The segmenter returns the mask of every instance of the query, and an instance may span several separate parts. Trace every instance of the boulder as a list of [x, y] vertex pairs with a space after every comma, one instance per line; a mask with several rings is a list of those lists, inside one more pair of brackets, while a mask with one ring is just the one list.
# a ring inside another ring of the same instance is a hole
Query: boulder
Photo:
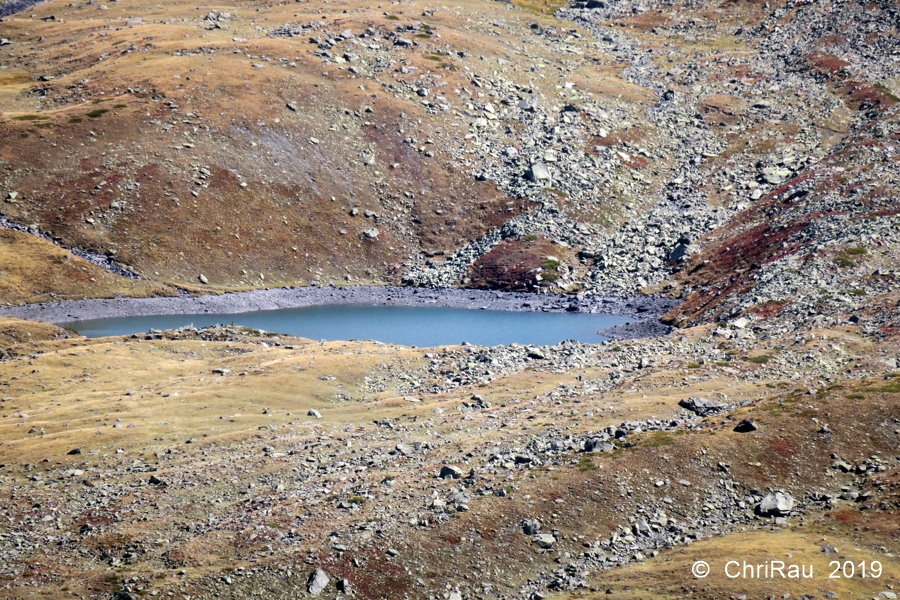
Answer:
[[615, 446], [604, 439], [600, 438], [590, 438], [584, 441], [584, 450], [587, 452], [607, 452], [615, 449]]
[[330, 580], [326, 572], [321, 569], [316, 569], [310, 577], [308, 585], [308, 592], [313, 595], [318, 595], [323, 591], [328, 584]]
[[734, 429], [735, 432], [743, 433], [747, 433], [755, 431], [759, 428], [752, 419], [747, 418], [742, 420]]
[[785, 516], [791, 513], [793, 509], [795, 501], [791, 496], [781, 491], [777, 491], [764, 497], [758, 505], [756, 511], [761, 516]]
[[462, 476], [462, 471], [457, 467], [449, 465], [444, 465], [441, 470], [439, 477], [443, 479], [460, 479]]
[[526, 174], [526, 178], [531, 181], [537, 183], [545, 181], [550, 181], [552, 178], [548, 168], [545, 164], [539, 162], [532, 165]]
[[691, 398], [679, 400], [679, 406], [680, 406], [702, 417], [713, 415], [725, 410], [726, 405], [716, 401], [697, 397], [689, 397]]
[[536, 519], [527, 519], [522, 522], [522, 526], [523, 532], [527, 535], [535, 535], [540, 531], [541, 527], [541, 522]]

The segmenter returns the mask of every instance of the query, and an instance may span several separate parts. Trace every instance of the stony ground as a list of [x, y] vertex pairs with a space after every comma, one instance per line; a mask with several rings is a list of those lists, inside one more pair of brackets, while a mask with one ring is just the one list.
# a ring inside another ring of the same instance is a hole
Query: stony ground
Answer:
[[[771, 592], [869, 597], [900, 583], [897, 522], [900, 418], [896, 338], [875, 340], [857, 325], [809, 330], [792, 338], [774, 338], [765, 322], [759, 320], [736, 327], [697, 326], [660, 339], [546, 347], [456, 347], [417, 349], [357, 342], [324, 343], [224, 328], [91, 340], [35, 330], [35, 341], [12, 345], [0, 367], [5, 390], [0, 407], [3, 595], [106, 598], [117, 592], [182, 597], [284, 597], [308, 594], [318, 568], [327, 575], [327, 596], [392, 597], [536, 598], [555, 593], [598, 591], [632, 596], [713, 597]], [[687, 559], [715, 561], [730, 549], [738, 556], [809, 557], [823, 573], [829, 559], [880, 561], [882, 578], [738, 583], [720, 574], [695, 581]], [[9, 321], [21, 341], [29, 323]]]

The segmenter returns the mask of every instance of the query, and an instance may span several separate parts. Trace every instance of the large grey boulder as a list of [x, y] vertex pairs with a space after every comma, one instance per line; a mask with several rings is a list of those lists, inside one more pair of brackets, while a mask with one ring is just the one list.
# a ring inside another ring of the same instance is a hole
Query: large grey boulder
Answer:
[[757, 513], [762, 516], [786, 516], [792, 512], [795, 502], [794, 498], [787, 494], [781, 491], [776, 492], [765, 496], [761, 501], [757, 507]]
[[310, 577], [308, 587], [308, 592], [313, 595], [318, 595], [323, 591], [328, 584], [330, 580], [326, 572], [321, 569], [316, 569]]
[[689, 397], [691, 398], [679, 400], [679, 406], [680, 406], [702, 417], [717, 414], [725, 409], [726, 405], [716, 401], [697, 397]]
[[541, 522], [536, 519], [527, 519], [522, 522], [522, 526], [523, 532], [527, 535], [535, 535], [540, 531], [541, 527]]
[[458, 467], [446, 465], [442, 467], [440, 472], [439, 477], [443, 479], [460, 479], [462, 476], [462, 471]]
[[533, 182], [538, 183], [551, 180], [552, 178], [549, 170], [545, 164], [539, 162], [532, 165], [526, 174], [526, 178]]

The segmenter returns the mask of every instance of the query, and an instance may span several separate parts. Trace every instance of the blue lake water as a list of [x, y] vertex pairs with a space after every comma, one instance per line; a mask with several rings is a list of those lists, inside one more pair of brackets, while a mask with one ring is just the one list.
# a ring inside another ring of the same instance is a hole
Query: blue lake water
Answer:
[[596, 333], [601, 329], [632, 321], [626, 317], [598, 314], [526, 312], [425, 307], [398, 307], [337, 305], [286, 309], [230, 314], [197, 314], [125, 317], [78, 321], [66, 324], [88, 338], [146, 332], [150, 329], [173, 329], [193, 324], [198, 327], [220, 324], [231, 324], [318, 340], [370, 340], [423, 347], [458, 344], [464, 341], [477, 345], [490, 346], [505, 344], [551, 345], [571, 339], [595, 344], [608, 339]]

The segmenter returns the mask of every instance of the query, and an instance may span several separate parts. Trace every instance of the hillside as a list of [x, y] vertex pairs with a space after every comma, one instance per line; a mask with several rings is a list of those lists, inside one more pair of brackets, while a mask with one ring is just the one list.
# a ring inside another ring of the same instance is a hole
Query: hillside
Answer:
[[[704, 235], [721, 226], [720, 238], [763, 218], [792, 194], [804, 202], [779, 219], [793, 223], [813, 213], [886, 217], [890, 232], [896, 191], [896, 41], [890, 34], [895, 9], [889, 2], [877, 10], [847, 2], [838, 9], [807, 3], [724, 2], [700, 10], [625, 1], [587, 10], [537, 4], [473, 2], [443, 8], [413, 2], [390, 13], [373, 3], [214, 7], [45, 3], [6, 19], [1, 127], [6, 215], [15, 222], [34, 226], [64, 246], [97, 252], [149, 279], [176, 286], [228, 289], [335, 282], [370, 282], [632, 292], [666, 289], [679, 260], [704, 248]], [[865, 20], [875, 41], [862, 43], [854, 24]], [[800, 235], [786, 223], [779, 236]], [[560, 263], [545, 269], [546, 256]]]

